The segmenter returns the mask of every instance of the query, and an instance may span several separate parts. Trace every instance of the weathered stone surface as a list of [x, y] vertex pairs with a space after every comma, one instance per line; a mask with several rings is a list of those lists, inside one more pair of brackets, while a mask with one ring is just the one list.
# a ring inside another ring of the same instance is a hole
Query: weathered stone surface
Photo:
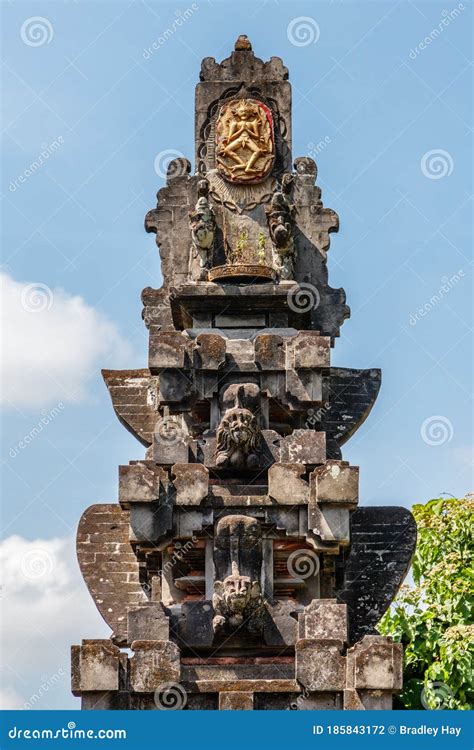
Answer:
[[106, 691], [104, 692], [94, 692], [86, 693], [82, 694], [81, 707], [82, 710], [130, 710], [130, 694], [126, 691]]
[[79, 675], [78, 684], [80, 692], [97, 691], [115, 691], [119, 689], [119, 662], [120, 650], [108, 640], [84, 640], [80, 648], [79, 657]]
[[253, 693], [247, 692], [221, 692], [219, 695], [219, 710], [253, 710], [254, 697]]
[[189, 446], [190, 442], [188, 434], [188, 429], [184, 418], [180, 415], [167, 415], [158, 421], [155, 427], [153, 439], [153, 459], [157, 464], [170, 466], [177, 463], [187, 463], [189, 458]]
[[328, 458], [340, 459], [342, 454], [340, 448], [363, 423], [368, 416], [377, 398], [381, 383], [381, 371], [377, 369], [362, 370], [346, 368], [336, 368], [332, 367], [326, 376], [327, 403], [322, 410], [316, 410], [314, 424], [315, 428], [324, 430], [327, 434]]
[[337, 640], [343, 642], [347, 642], [347, 605], [339, 603], [336, 599], [320, 599], [314, 600], [305, 608], [303, 613], [299, 615], [299, 638], [304, 639], [329, 640]]
[[375, 626], [389, 606], [408, 571], [416, 543], [416, 524], [410, 511], [404, 508], [381, 506], [377, 507], [358, 508], [351, 516], [351, 550], [345, 566], [344, 584], [337, 592], [338, 601], [347, 602], [349, 614], [349, 639], [352, 644], [367, 634], [373, 633]]
[[188, 506], [198, 505], [207, 497], [209, 489], [209, 472], [207, 468], [201, 464], [192, 464], [178, 463], [173, 465], [172, 470], [173, 483], [176, 490], [176, 504]]
[[289, 680], [294, 679], [294, 657], [276, 655], [272, 657], [266, 656], [249, 657], [229, 656], [211, 656], [202, 658], [198, 657], [182, 657], [182, 669], [181, 678], [183, 682], [201, 681], [210, 679], [221, 681], [223, 690], [225, 690], [227, 681], [258, 680]]
[[402, 689], [403, 671], [403, 646], [398, 643], [393, 643], [391, 639], [380, 636], [364, 636], [364, 638], [351, 649], [347, 664], [347, 683], [356, 689], [389, 690], [398, 690]]
[[158, 373], [168, 368], [178, 368], [189, 369], [191, 365], [190, 357], [192, 346], [192, 341], [182, 333], [161, 331], [153, 325], [150, 329], [149, 342], [149, 368], [152, 373]]
[[330, 338], [321, 336], [316, 332], [301, 332], [290, 341], [292, 356], [292, 362], [290, 366], [296, 369], [308, 369], [329, 367], [330, 359]]
[[303, 687], [311, 691], [324, 691], [343, 690], [345, 685], [346, 669], [345, 659], [341, 654], [343, 643], [339, 640], [327, 640], [301, 639], [296, 642], [296, 678]]
[[340, 692], [310, 692], [306, 691], [298, 696], [292, 702], [290, 706], [292, 710], [342, 710], [342, 698]]
[[204, 370], [218, 370], [224, 365], [226, 356], [226, 340], [222, 336], [212, 333], [201, 333], [196, 337], [194, 347], [194, 357], [195, 367]]
[[335, 541], [345, 544], [349, 544], [350, 538], [350, 512], [348, 508], [344, 507], [328, 505], [320, 505], [316, 503], [308, 503], [308, 526], [322, 541]]
[[130, 529], [129, 536], [131, 542], [136, 543], [142, 542], [146, 545], [151, 545], [159, 543], [171, 531], [173, 522], [173, 507], [171, 501], [164, 503], [135, 503], [131, 506], [130, 513]]
[[393, 701], [392, 692], [379, 690], [360, 690], [348, 689], [344, 691], [344, 697], [343, 706], [344, 710], [391, 710]]
[[197, 680], [196, 682], [182, 683], [186, 690], [192, 692], [214, 693], [229, 692], [277, 693], [288, 693], [299, 692], [300, 687], [295, 680], [287, 679], [271, 679], [267, 680], [263, 679], [247, 680], [243, 679], [241, 680], [228, 680], [224, 682], [217, 680]]
[[144, 463], [140, 462], [124, 466], [119, 466], [119, 501], [121, 505], [127, 506], [131, 503], [138, 502], [150, 502], [157, 501], [166, 497], [169, 482], [169, 478], [167, 472], [150, 462]]
[[313, 465], [324, 463], [326, 456], [325, 450], [326, 446], [325, 439], [325, 434], [311, 430], [295, 429], [291, 435], [282, 439], [280, 443], [280, 459], [282, 463]]
[[270, 467], [268, 471], [268, 495], [279, 503], [291, 505], [308, 502], [309, 498], [309, 486], [307, 481], [303, 478], [305, 474], [305, 465], [294, 463], [277, 463]]
[[179, 681], [180, 673], [180, 653], [178, 647], [170, 641], [152, 641], [142, 640], [132, 642], [131, 647], [135, 654], [129, 659], [130, 671], [130, 687], [133, 692], [152, 693], [165, 683]]
[[76, 543], [79, 566], [90, 593], [101, 615], [113, 631], [114, 643], [125, 644], [127, 639], [127, 610], [148, 601], [139, 581], [139, 565], [129, 541], [129, 514], [121, 509], [119, 505], [94, 505], [87, 509], [82, 516], [79, 524]]
[[310, 475], [311, 497], [311, 502], [322, 503], [340, 503], [350, 505], [356, 505], [358, 501], [358, 493], [359, 471], [358, 467], [352, 466], [345, 462], [331, 460], [319, 467]]
[[182, 603], [179, 624], [178, 634], [180, 640], [185, 647], [190, 648], [208, 647], [212, 645], [214, 638], [213, 620], [214, 612], [211, 600], [204, 601], [186, 601]]
[[152, 376], [148, 369], [141, 369], [137, 370], [102, 370], [102, 375], [109, 391], [114, 409], [120, 422], [145, 446], [151, 445], [153, 438], [153, 432], [158, 416], [157, 412], [159, 384], [157, 377]]
[[260, 333], [255, 339], [255, 361], [258, 367], [263, 370], [284, 370], [286, 366], [286, 346], [285, 339], [281, 336], [270, 333]]
[[169, 619], [165, 613], [161, 602], [151, 602], [136, 609], [128, 611], [128, 642], [145, 640], [150, 641], [165, 641], [169, 640]]
[[273, 606], [268, 604], [269, 616], [265, 623], [264, 638], [267, 645], [276, 645], [281, 646], [286, 645], [291, 646], [296, 643], [298, 625], [295, 617], [291, 615], [294, 611], [294, 605], [289, 602], [279, 602]]
[[322, 376], [320, 372], [313, 370], [299, 370], [287, 369], [285, 375], [286, 392], [290, 400], [303, 404], [311, 405], [315, 403], [319, 403], [323, 401]]

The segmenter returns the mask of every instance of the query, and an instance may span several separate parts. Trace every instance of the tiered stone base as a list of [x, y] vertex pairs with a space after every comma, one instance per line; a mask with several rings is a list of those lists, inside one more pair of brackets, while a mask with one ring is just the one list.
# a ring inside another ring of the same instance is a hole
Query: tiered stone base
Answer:
[[[402, 688], [403, 647], [387, 638], [375, 635], [366, 636], [352, 647], [347, 647], [347, 606], [332, 600], [314, 600], [299, 617], [298, 626], [299, 634], [293, 655], [266, 657], [182, 657], [178, 646], [170, 640], [136, 640], [131, 643], [132, 656], [106, 640], [86, 640], [72, 649], [72, 689], [74, 694], [82, 697], [82, 709], [174, 710], [178, 709], [261, 710], [282, 709], [305, 710], [323, 709], [370, 710], [392, 708], [392, 694]], [[146, 606], [136, 610], [146, 616]]]

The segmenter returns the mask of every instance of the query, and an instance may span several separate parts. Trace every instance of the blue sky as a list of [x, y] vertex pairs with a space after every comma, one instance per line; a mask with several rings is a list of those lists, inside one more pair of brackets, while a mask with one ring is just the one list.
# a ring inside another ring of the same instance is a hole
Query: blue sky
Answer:
[[[146, 366], [147, 336], [141, 317], [140, 291], [147, 286], [160, 287], [161, 274], [154, 238], [143, 231], [143, 219], [164, 179], [155, 170], [163, 151], [181, 152], [193, 162], [194, 88], [203, 56], [227, 57], [238, 34], [247, 33], [258, 57], [281, 56], [288, 67], [293, 88], [294, 157], [311, 153], [317, 162], [324, 204], [339, 212], [341, 229], [332, 239], [329, 257], [330, 284], [344, 287], [352, 311], [333, 352], [333, 365], [383, 368], [382, 390], [368, 421], [344, 448], [344, 458], [361, 466], [361, 504], [412, 505], [445, 492], [457, 496], [472, 490], [472, 285], [469, 236], [471, 227], [472, 7], [468, 2], [202, 2], [177, 4], [150, 0], [86, 2], [3, 2], [3, 267], [8, 293], [8, 330], [15, 341], [5, 352], [8, 389], [3, 418], [3, 540], [15, 535], [28, 542], [57, 540], [53, 559], [66, 559], [81, 512], [92, 503], [117, 501], [117, 465], [142, 457], [142, 448], [116, 421], [99, 368]], [[66, 678], [36, 707], [71, 706]], [[24, 685], [12, 676], [12, 695], [26, 701], [42, 676], [37, 673]], [[19, 304], [33, 283], [47, 309], [32, 311]], [[78, 596], [92, 624], [89, 633], [75, 629], [75, 636], [100, 637], [92, 603]], [[189, 18], [150, 54], [146, 52], [187, 8]], [[23, 439], [55, 408], [54, 415], [26, 446]], [[29, 167], [46, 151], [43, 164], [32, 171]], [[291, 38], [291, 25], [309, 33]], [[40, 16], [38, 37], [30, 19]], [[73, 561], [71, 578], [79, 588]]]

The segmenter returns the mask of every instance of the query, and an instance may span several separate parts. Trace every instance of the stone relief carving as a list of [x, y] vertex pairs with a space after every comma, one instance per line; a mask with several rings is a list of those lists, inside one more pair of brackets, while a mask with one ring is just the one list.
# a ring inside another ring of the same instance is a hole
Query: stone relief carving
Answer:
[[200, 180], [198, 184], [198, 199], [194, 211], [189, 213], [191, 235], [193, 243], [191, 254], [191, 276], [197, 280], [206, 280], [206, 275], [205, 271], [212, 265], [212, 256], [214, 245], [216, 229], [216, 220], [214, 212], [209, 203], [208, 195], [209, 187], [207, 180]]
[[266, 177], [273, 165], [275, 152], [272, 115], [270, 109], [257, 100], [247, 98], [230, 101], [221, 107], [216, 124], [216, 154], [218, 170], [228, 181], [242, 183], [260, 181]]
[[[261, 573], [262, 559], [262, 534], [259, 522], [253, 517], [237, 515], [231, 515], [220, 520], [216, 525], [214, 558], [217, 576], [225, 576], [222, 580], [217, 578], [214, 585], [213, 604], [215, 615], [213, 621], [214, 631], [233, 630], [245, 625], [249, 632], [257, 634], [262, 632], [266, 611], [265, 604], [258, 579]], [[230, 575], [224, 575], [230, 570]]]
[[265, 208], [268, 226], [273, 245], [273, 264], [279, 279], [294, 279], [295, 246], [293, 236], [294, 225], [295, 207], [288, 199], [293, 185], [293, 174], [284, 174], [281, 189], [274, 191], [270, 206]]
[[224, 413], [217, 430], [216, 465], [220, 467], [227, 467], [235, 469], [249, 468], [254, 469], [258, 467], [260, 459], [261, 433], [257, 417], [248, 407], [254, 406], [260, 392], [258, 387], [254, 384], [242, 384], [229, 386], [224, 393], [223, 400]]

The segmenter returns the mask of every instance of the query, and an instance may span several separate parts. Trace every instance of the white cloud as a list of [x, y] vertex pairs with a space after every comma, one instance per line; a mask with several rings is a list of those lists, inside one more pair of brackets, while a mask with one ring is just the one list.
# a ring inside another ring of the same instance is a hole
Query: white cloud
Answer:
[[14, 690], [10, 688], [0, 689], [0, 710], [22, 710], [25, 702], [18, 693]]
[[1, 274], [3, 334], [2, 353], [2, 403], [19, 407], [45, 407], [61, 401], [79, 402], [87, 397], [87, 381], [101, 367], [129, 366], [132, 354], [130, 345], [122, 338], [115, 325], [99, 311], [90, 306], [79, 296], [72, 296], [60, 288], [52, 289], [41, 283], [19, 283], [6, 274]]
[[11, 536], [0, 543], [0, 565], [2, 572], [2, 688], [0, 696], [2, 708], [51, 709], [79, 708], [78, 703], [70, 694], [70, 646], [81, 642], [81, 638], [109, 638], [110, 630], [99, 615], [83, 581], [75, 557], [75, 541], [71, 538], [38, 539], [31, 541], [19, 536]]

